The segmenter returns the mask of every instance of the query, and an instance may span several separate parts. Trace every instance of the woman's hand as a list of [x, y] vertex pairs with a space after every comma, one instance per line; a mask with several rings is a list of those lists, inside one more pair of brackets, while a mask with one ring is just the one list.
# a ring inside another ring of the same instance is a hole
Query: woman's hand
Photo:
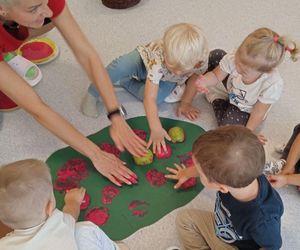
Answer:
[[198, 118], [200, 113], [200, 110], [197, 108], [193, 107], [190, 103], [180, 102], [180, 103], [177, 108], [177, 112], [176, 113], [178, 117], [182, 115], [183, 115], [187, 118], [192, 121]]
[[137, 177], [135, 173], [125, 166], [126, 163], [117, 158], [115, 155], [101, 151], [99, 148], [99, 152], [97, 155], [94, 159], [92, 159], [93, 164], [95, 167], [102, 175], [106, 177], [112, 182], [118, 186], [122, 186], [122, 183], [127, 183], [125, 184], [131, 185], [136, 182]]
[[179, 164], [174, 164], [175, 168], [171, 168], [167, 167], [166, 169], [172, 174], [168, 174], [164, 176], [168, 179], [177, 180], [178, 180], [174, 187], [176, 189], [177, 189], [186, 181], [190, 178], [188, 174], [188, 169], [184, 164], [178, 165]]
[[123, 117], [117, 115], [112, 117], [111, 122], [112, 120], [112, 124], [110, 128], [110, 134], [116, 146], [120, 151], [124, 151], [125, 147], [132, 155], [137, 156], [144, 156], [147, 151], [146, 149], [147, 143], [141, 139], [134, 133], [126, 122]]
[[156, 152], [161, 153], [162, 149], [163, 151], [167, 151], [165, 140], [166, 139], [169, 141], [171, 141], [171, 139], [167, 132], [161, 127], [162, 128], [151, 130], [151, 133], [149, 141], [147, 147], [148, 149], [153, 143], [153, 153], [155, 154]]

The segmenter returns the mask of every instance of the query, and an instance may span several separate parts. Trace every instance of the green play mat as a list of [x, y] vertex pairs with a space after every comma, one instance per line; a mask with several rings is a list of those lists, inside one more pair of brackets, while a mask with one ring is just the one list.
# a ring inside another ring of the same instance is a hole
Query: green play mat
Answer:
[[[171, 147], [173, 152], [171, 158], [161, 160], [155, 159], [152, 164], [145, 166], [136, 166], [133, 161], [132, 156], [127, 152], [121, 153], [121, 158], [138, 176], [138, 184], [131, 186], [124, 185], [120, 189], [118, 186], [119, 195], [114, 198], [110, 204], [102, 204], [102, 189], [106, 186], [116, 186], [96, 171], [91, 162], [85, 157], [69, 147], [61, 149], [52, 154], [47, 160], [54, 183], [57, 179], [57, 172], [69, 159], [83, 159], [88, 165], [88, 174], [86, 178], [80, 181], [80, 185], [86, 188], [87, 192], [91, 198], [91, 202], [88, 208], [81, 211], [79, 221], [83, 221], [87, 212], [96, 207], [107, 210], [109, 214], [109, 218], [106, 224], [100, 227], [112, 240], [119, 240], [124, 239], [138, 230], [155, 222], [176, 208], [183, 206], [189, 202], [201, 191], [203, 187], [198, 178], [196, 187], [185, 190], [173, 190], [174, 182], [169, 180], [163, 185], [159, 187], [153, 186], [147, 181], [145, 176], [147, 171], [151, 169], [156, 169], [167, 174], [166, 167], [172, 167], [174, 163], [180, 163], [180, 156], [185, 155], [191, 151], [193, 142], [205, 131], [200, 127], [196, 125], [182, 121], [165, 118], [160, 118], [163, 127], [167, 130], [175, 125], [184, 128], [186, 138], [184, 142], [176, 144], [168, 143]], [[109, 135], [109, 128], [107, 127], [100, 131], [87, 137], [98, 145], [102, 143], [113, 143]], [[127, 121], [131, 128], [145, 130], [149, 138], [149, 129], [146, 117], [142, 116], [129, 119]], [[64, 193], [60, 191], [54, 191], [58, 208], [62, 210]], [[128, 205], [136, 201], [139, 206], [135, 208], [140, 210], [145, 214], [142, 216], [133, 215], [133, 208]]]

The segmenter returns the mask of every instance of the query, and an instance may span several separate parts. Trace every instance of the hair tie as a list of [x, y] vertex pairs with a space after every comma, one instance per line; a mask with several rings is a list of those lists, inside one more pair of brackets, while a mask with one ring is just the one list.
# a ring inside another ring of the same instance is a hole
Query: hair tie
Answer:
[[278, 35], [274, 35], [273, 37], [273, 41], [276, 43], [280, 42], [279, 41], [279, 36]]
[[291, 53], [294, 49], [290, 48], [288, 47], [289, 46], [285, 47], [285, 50]]

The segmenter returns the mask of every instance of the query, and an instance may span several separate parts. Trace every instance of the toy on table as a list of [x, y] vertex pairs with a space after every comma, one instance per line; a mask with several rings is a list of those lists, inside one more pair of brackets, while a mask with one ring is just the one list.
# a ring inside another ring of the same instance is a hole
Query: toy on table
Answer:
[[59, 52], [58, 48], [54, 41], [48, 38], [37, 38], [28, 41], [24, 43], [18, 48], [16, 52], [17, 54], [22, 56], [28, 60], [38, 65], [48, 63], [52, 61], [58, 56]]
[[174, 143], [179, 143], [184, 142], [185, 138], [185, 134], [183, 129], [180, 127], [176, 126], [171, 128], [170, 128], [168, 132], [169, 136], [171, 137], [171, 141]]

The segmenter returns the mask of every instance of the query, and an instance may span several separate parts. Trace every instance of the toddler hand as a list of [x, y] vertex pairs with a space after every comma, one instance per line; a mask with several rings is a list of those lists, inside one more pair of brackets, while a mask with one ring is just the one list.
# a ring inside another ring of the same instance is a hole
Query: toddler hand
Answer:
[[256, 135], [258, 139], [261, 143], [263, 145], [265, 145], [267, 142], [268, 141], [265, 136], [261, 134], [258, 134]]
[[200, 111], [199, 109], [192, 106], [191, 104], [187, 103], [181, 102], [178, 107], [176, 113], [176, 114], [178, 117], [182, 115], [183, 115], [190, 120], [192, 120], [192, 121], [198, 118], [200, 113]]
[[178, 180], [178, 181], [174, 187], [176, 189], [178, 189], [183, 183], [189, 179], [188, 175], [187, 174], [187, 169], [185, 165], [184, 164], [178, 165], [179, 164], [174, 164], [175, 168], [171, 168], [167, 167], [166, 169], [172, 174], [169, 174], [165, 175], [165, 178], [174, 180]]
[[270, 175], [272, 176], [268, 176], [268, 179], [270, 183], [273, 186], [271, 187], [278, 188], [282, 187], [286, 185], [287, 185], [287, 176], [285, 175]]
[[171, 139], [167, 132], [162, 128], [159, 129], [150, 131], [152, 132], [151, 133], [149, 141], [147, 147], [149, 148], [153, 143], [153, 152], [154, 154], [157, 152], [161, 153], [161, 150], [167, 151], [166, 144], [164, 139], [166, 139], [169, 141], [171, 141]]
[[204, 76], [202, 75], [201, 75], [196, 79], [195, 84], [198, 92], [202, 93], [207, 94], [209, 91], [205, 83], [206, 80]]
[[67, 191], [64, 198], [65, 204], [73, 203], [77, 203], [80, 207], [81, 202], [82, 203], [86, 190], [86, 189], [82, 187], [80, 188], [75, 188]]

